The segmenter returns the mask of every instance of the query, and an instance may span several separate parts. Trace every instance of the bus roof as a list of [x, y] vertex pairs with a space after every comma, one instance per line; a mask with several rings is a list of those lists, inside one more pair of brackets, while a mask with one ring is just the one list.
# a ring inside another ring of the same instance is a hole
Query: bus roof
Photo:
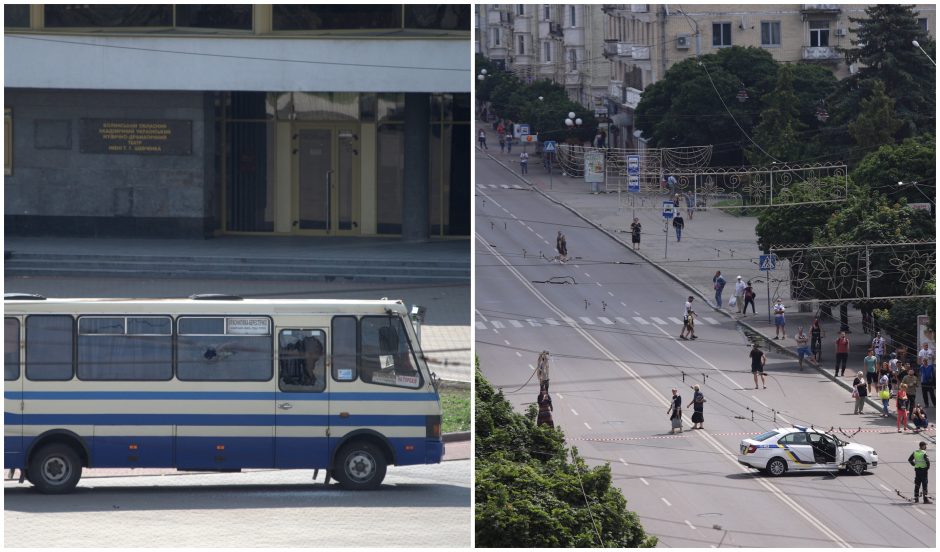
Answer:
[[186, 313], [208, 312], [219, 313], [260, 313], [265, 312], [302, 314], [307, 313], [338, 313], [386, 314], [389, 310], [403, 315], [407, 312], [402, 300], [392, 300], [385, 298], [378, 300], [350, 299], [227, 299], [157, 298], [28, 298], [12, 299], [5, 298], [4, 305], [5, 314], [80, 311], [84, 313], [126, 313], [129, 309], [139, 312], [143, 309]]

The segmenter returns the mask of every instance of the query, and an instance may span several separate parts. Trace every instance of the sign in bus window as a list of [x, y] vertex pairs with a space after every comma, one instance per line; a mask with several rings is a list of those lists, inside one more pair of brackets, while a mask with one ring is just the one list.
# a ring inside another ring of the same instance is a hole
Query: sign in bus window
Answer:
[[[177, 376], [180, 380], [195, 381], [267, 381], [271, 379], [273, 370], [273, 345], [270, 332], [270, 318], [255, 317], [251, 320], [265, 318], [267, 331], [263, 335], [256, 325], [249, 335], [243, 335], [245, 317], [231, 317], [232, 323], [225, 317], [180, 317], [178, 321]], [[226, 332], [230, 327], [235, 333]]]
[[284, 329], [279, 334], [279, 386], [282, 391], [291, 392], [321, 392], [325, 390], [326, 382], [325, 357], [325, 348], [326, 336], [322, 330]]
[[387, 385], [411, 388], [418, 388], [421, 384], [421, 378], [408, 336], [400, 318], [387, 316], [366, 316], [361, 319], [361, 352], [362, 364], [360, 377], [364, 382], [382, 385]]
[[20, 350], [19, 327], [19, 321], [14, 318], [5, 318], [5, 335], [4, 350], [5, 372], [5, 381], [11, 381], [19, 379], [19, 358]]

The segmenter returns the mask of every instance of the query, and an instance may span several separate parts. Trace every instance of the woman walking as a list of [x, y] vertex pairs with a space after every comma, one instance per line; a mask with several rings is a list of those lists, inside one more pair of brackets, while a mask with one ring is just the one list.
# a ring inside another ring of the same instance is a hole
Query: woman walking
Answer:
[[902, 425], [903, 427], [903, 431], [907, 432], [907, 407], [908, 409], [907, 385], [902, 383], [898, 391], [896, 400], [897, 416], [897, 432], [902, 432]]
[[680, 433], [682, 432], [682, 417], [681, 404], [682, 400], [676, 388], [672, 388], [672, 402], [670, 406], [667, 410], [667, 413], [671, 421], [671, 433], [674, 434], [677, 428]]
[[686, 406], [694, 406], [692, 419], [693, 425], [692, 429], [704, 429], [703, 426], [704, 419], [703, 414], [704, 403], [706, 402], [703, 394], [700, 390], [699, 384], [693, 385], [694, 393], [693, 400]]
[[811, 328], [810, 336], [811, 338], [811, 351], [815, 361], [818, 363], [820, 359], [822, 336], [822, 332], [818, 318], [814, 318]]
[[889, 379], [886, 373], [881, 378], [879, 384], [879, 398], [881, 398], [883, 410], [881, 416], [886, 418], [889, 417], [889, 404], [891, 396], [891, 392], [889, 388]]
[[854, 389], [852, 395], [855, 400], [855, 407], [854, 414], [862, 414], [865, 401], [867, 397], [867, 385], [866, 378], [863, 372], [857, 372], [857, 376], [853, 381], [853, 385]]
[[553, 410], [552, 401], [546, 389], [539, 392], [537, 400], [538, 408], [537, 425], [547, 425], [552, 428], [554, 427], [552, 412]]
[[743, 314], [746, 315], [747, 304], [750, 304], [752, 309], [752, 314], [756, 314], [756, 309], [754, 301], [756, 296], [756, 294], [753, 289], [751, 281], [748, 281], [744, 293], [744, 303]]

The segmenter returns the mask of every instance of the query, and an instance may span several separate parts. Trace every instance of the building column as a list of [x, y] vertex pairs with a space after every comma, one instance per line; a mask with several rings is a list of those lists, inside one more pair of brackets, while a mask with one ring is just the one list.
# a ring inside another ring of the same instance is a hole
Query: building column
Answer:
[[429, 237], [429, 145], [430, 93], [405, 93], [404, 131], [404, 176], [402, 206], [402, 221], [401, 240], [407, 242], [426, 241]]

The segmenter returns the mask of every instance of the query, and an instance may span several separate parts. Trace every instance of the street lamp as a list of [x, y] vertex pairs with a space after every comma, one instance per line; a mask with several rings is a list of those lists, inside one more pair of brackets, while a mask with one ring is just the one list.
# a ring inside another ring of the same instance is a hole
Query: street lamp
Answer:
[[483, 67], [477, 77], [478, 81], [483, 81], [487, 78], [488, 74], [487, 70]]
[[936, 66], [935, 62], [920, 45], [918, 41], [916, 40], [912, 40], [912, 44], [916, 47], [920, 49], [929, 60]]

